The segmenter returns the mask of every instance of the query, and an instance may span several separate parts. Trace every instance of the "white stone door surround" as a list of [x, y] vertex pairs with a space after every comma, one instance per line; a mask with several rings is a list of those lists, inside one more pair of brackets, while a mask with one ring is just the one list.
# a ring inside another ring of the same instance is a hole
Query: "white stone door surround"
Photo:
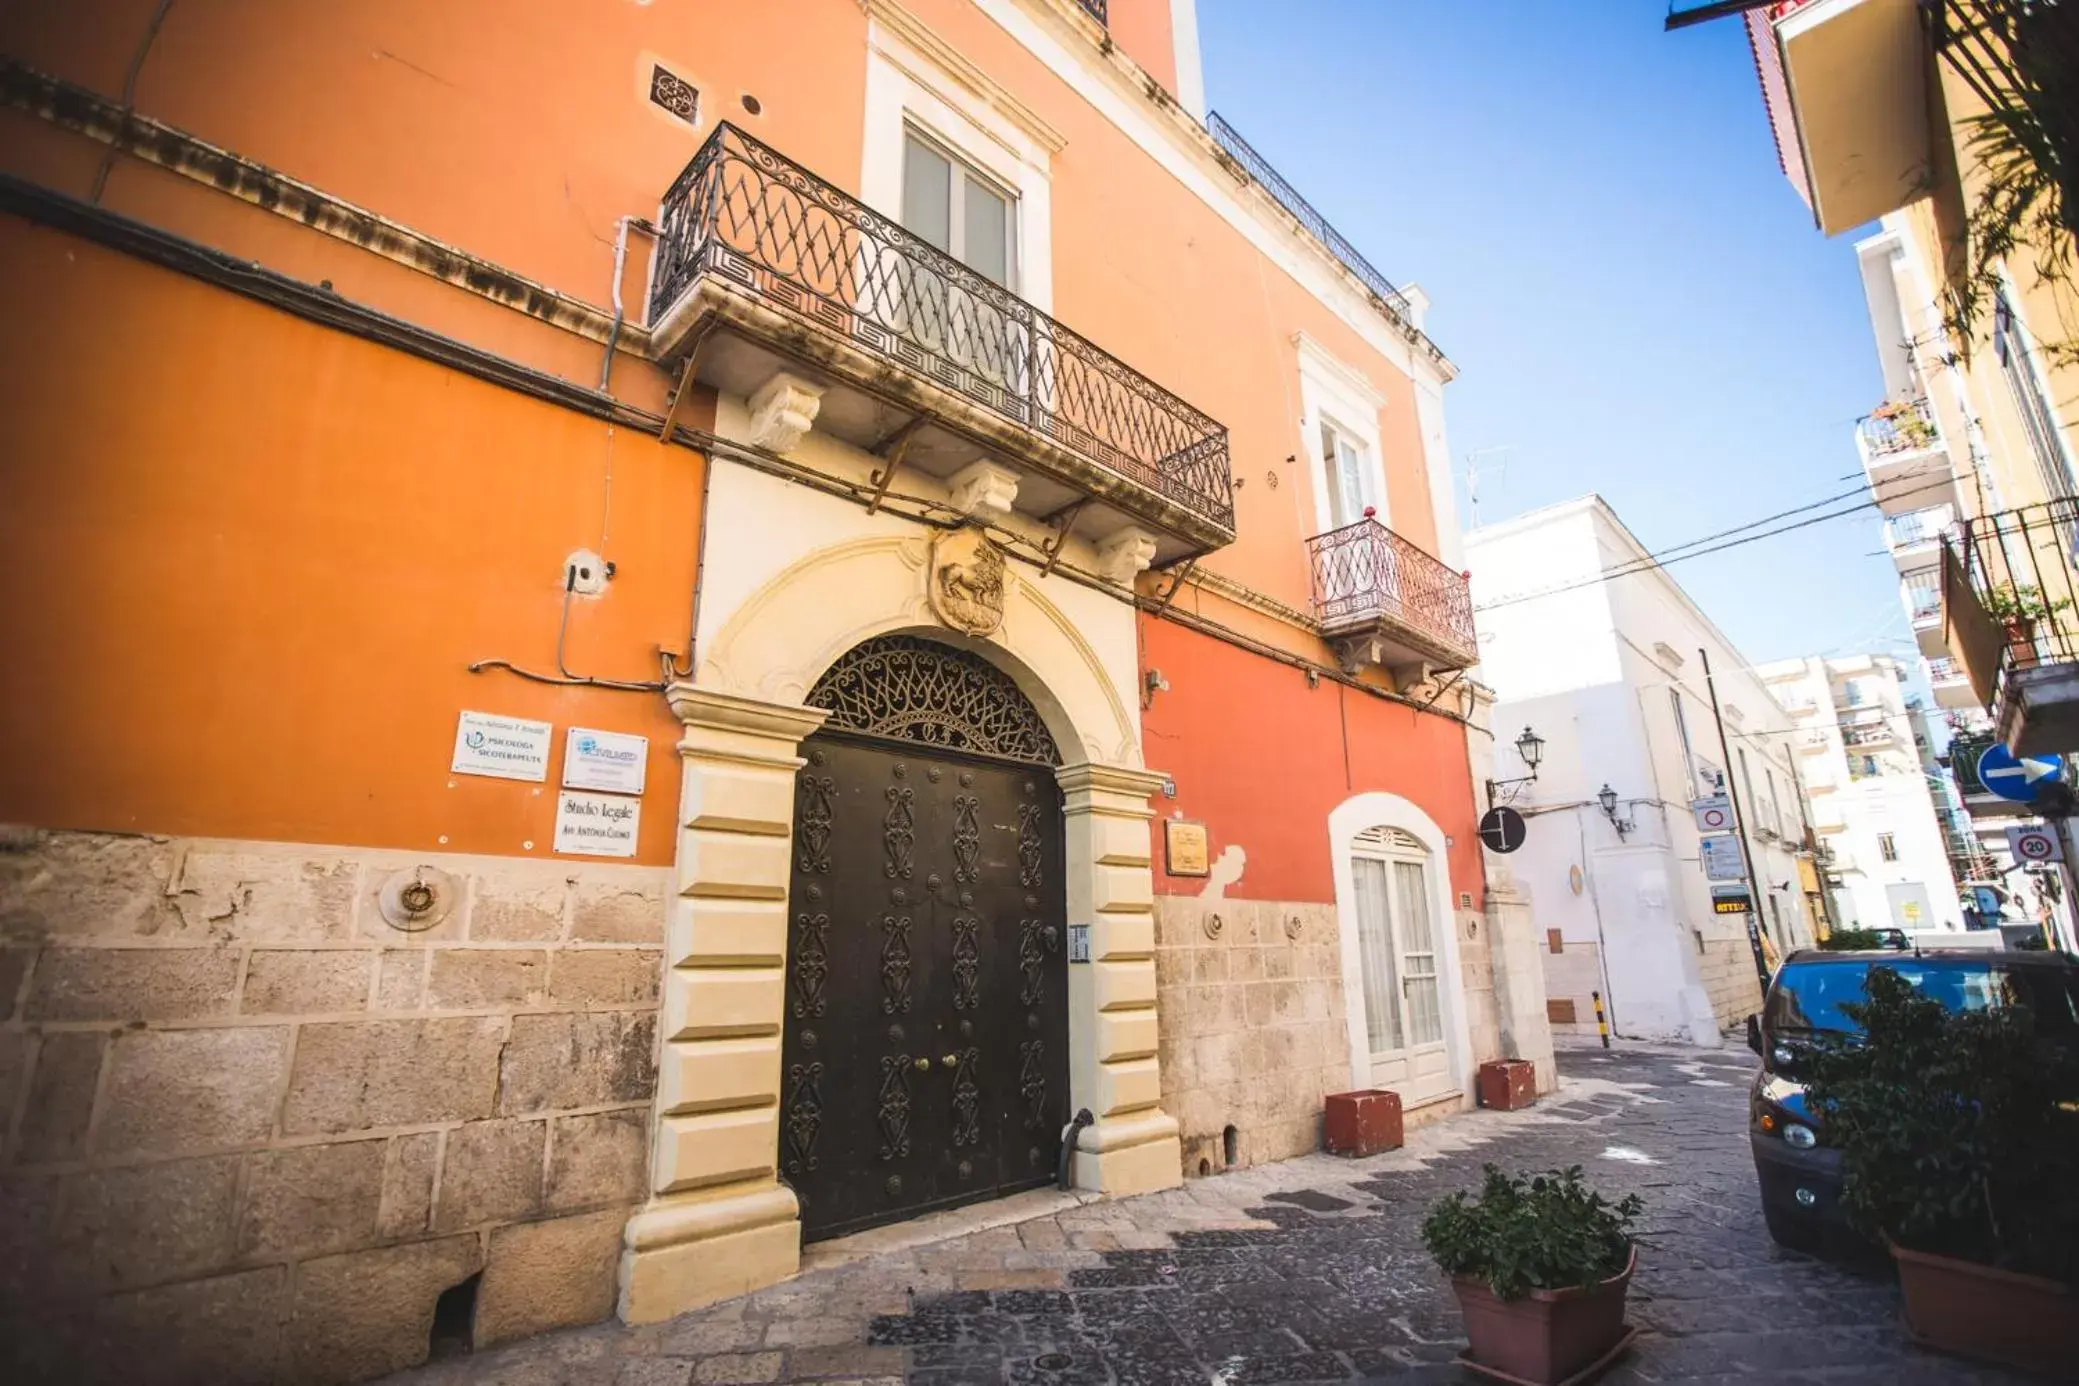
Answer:
[[1331, 811], [1327, 824], [1336, 902], [1353, 1087], [1369, 1086], [1374, 1065], [1365, 1016], [1357, 897], [1352, 860], [1356, 837], [1376, 827], [1396, 828], [1416, 838], [1428, 852], [1427, 873], [1439, 967], [1439, 995], [1453, 1094], [1463, 1098], [1473, 1093], [1472, 1050], [1462, 984], [1457, 918], [1450, 889], [1447, 836], [1423, 809], [1401, 796], [1378, 790], [1354, 795]]
[[972, 639], [935, 623], [926, 598], [930, 534], [910, 526], [825, 544], [779, 566], [718, 621], [693, 682], [673, 686], [669, 699], [686, 725], [676, 887], [667, 926], [661, 1057], [649, 1202], [628, 1223], [621, 1273], [620, 1315], [630, 1323], [660, 1319], [788, 1277], [799, 1267], [800, 1226], [793, 1192], [778, 1180], [780, 1067], [794, 786], [800, 743], [826, 716], [802, 703], [818, 676], [851, 646], [874, 636], [906, 632], [977, 652], [1008, 673], [1037, 707], [1061, 749], [1068, 922], [1090, 924], [1090, 963], [1069, 966], [1071, 1110], [1087, 1108], [1097, 1120], [1076, 1141], [1077, 1185], [1119, 1195], [1172, 1186], [1182, 1181], [1177, 1121], [1160, 1108], [1149, 798], [1162, 779], [1141, 767], [1134, 707], [1070, 618], [1023, 572], [1007, 574], [1004, 622], [989, 639]]

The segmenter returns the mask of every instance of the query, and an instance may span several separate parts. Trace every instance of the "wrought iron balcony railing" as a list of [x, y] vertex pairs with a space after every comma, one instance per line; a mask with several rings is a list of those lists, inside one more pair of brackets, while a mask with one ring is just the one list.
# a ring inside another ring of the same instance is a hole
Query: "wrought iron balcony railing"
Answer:
[[1099, 23], [1108, 26], [1107, 0], [1077, 0], [1080, 7]]
[[1217, 112], [1209, 112], [1205, 126], [1216, 142], [1317, 238], [1388, 307], [1404, 320], [1412, 321], [1412, 307], [1403, 293], [1396, 288]]
[[655, 324], [707, 274], [814, 329], [837, 334], [897, 372], [958, 392], [965, 400], [1106, 472], [1136, 483], [1200, 519], [1232, 533], [1234, 515], [1227, 431], [1222, 425], [1022, 299], [727, 122], [720, 124], [665, 195], [650, 315]]
[[1952, 630], [1952, 655], [1981, 694], [1989, 694], [2012, 670], [2079, 661], [2079, 558], [2079, 497], [2067, 496], [2034, 505], [1963, 520], [1956, 537], [1948, 541], [1944, 567], [1945, 608], [1969, 606], [1970, 610], [1945, 610], [1945, 620]]
[[1939, 430], [1927, 401], [1922, 398], [1888, 403], [1861, 421], [1859, 427], [1866, 447], [1872, 456], [1884, 456], [1936, 447], [1940, 440]]
[[1468, 581], [1464, 576], [1369, 516], [1356, 522], [1311, 538], [1308, 543], [1311, 559], [1315, 608], [1324, 631], [1333, 636], [1385, 621], [1463, 668], [1477, 662], [1477, 639]]

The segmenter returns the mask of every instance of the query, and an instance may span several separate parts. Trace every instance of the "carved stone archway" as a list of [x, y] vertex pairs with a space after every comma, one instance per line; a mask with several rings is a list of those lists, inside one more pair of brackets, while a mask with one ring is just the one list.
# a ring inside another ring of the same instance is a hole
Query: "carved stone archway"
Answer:
[[1090, 925], [1090, 963], [1069, 968], [1070, 1109], [1088, 1108], [1096, 1121], [1078, 1137], [1074, 1179], [1080, 1187], [1123, 1195], [1176, 1185], [1182, 1176], [1176, 1121], [1160, 1107], [1149, 799], [1162, 780], [1142, 767], [1129, 668], [1113, 669], [1037, 583], [1006, 576], [1003, 622], [985, 639], [937, 626], [928, 595], [930, 540], [915, 534], [854, 538], [807, 553], [736, 600], [701, 653], [696, 681], [671, 688], [670, 703], [685, 725], [676, 890], [667, 927], [661, 1055], [649, 1200], [627, 1226], [620, 1311], [627, 1321], [653, 1321], [788, 1277], [799, 1267], [800, 1228], [795, 1198], [778, 1177], [780, 1068], [793, 810], [800, 744], [830, 713], [805, 704], [818, 679], [847, 651], [874, 638], [916, 631], [982, 655], [1036, 707], [1061, 755], [1067, 919]]

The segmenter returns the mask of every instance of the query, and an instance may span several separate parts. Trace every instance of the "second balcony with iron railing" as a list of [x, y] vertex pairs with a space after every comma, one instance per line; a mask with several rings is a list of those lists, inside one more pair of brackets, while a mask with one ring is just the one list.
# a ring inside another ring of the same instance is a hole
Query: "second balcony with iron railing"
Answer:
[[1950, 656], [1967, 679], [1979, 703], [1994, 713], [1997, 737], [2016, 755], [2063, 753], [2079, 745], [2079, 496], [2062, 496], [2043, 503], [1971, 517], [1945, 546], [1941, 574], [1943, 628]]
[[716, 129], [664, 196], [650, 305], [651, 339], [660, 360], [722, 393], [758, 401], [776, 380], [801, 383], [790, 395], [817, 430], [883, 456], [893, 468], [949, 480], [986, 460], [1008, 475], [1018, 509], [1098, 543], [1132, 529], [1150, 562], [1165, 563], [1225, 545], [1235, 538], [1228, 436], [1224, 426], [1009, 290], [725, 121]]
[[1413, 683], [1435, 671], [1468, 668], [1479, 660], [1468, 579], [1368, 514], [1361, 519], [1309, 539], [1315, 613], [1323, 631], [1348, 671], [1371, 665], [1386, 668], [1399, 684]]

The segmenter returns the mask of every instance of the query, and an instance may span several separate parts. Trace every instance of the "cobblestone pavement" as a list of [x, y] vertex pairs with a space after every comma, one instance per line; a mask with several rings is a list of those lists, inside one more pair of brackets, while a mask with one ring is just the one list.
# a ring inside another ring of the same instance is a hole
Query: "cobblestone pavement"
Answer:
[[1570, 1050], [1561, 1054], [1562, 1088], [1526, 1113], [1474, 1113], [1413, 1132], [1405, 1150], [1357, 1162], [1320, 1155], [1189, 1182], [1183, 1189], [1110, 1203], [1041, 1193], [954, 1217], [1017, 1220], [937, 1241], [930, 1220], [815, 1249], [799, 1279], [656, 1326], [600, 1325], [445, 1361], [391, 1378], [392, 1386], [660, 1386], [813, 1381], [1151, 1386], [1371, 1380], [1411, 1382], [1471, 1380], [1449, 1361], [1463, 1345], [1456, 1302], [1419, 1244], [1423, 1211], [1441, 1194], [1477, 1183], [1484, 1160], [1522, 1171], [1578, 1164], [1612, 1197], [1636, 1190], [1647, 1202], [1629, 1317], [1642, 1331], [1629, 1357], [1604, 1380], [1616, 1383], [2007, 1382], [2014, 1378], [1915, 1352], [1901, 1338], [1895, 1289], [1878, 1273], [1843, 1268], [1775, 1248], [1762, 1225], [1745, 1135], [1746, 1053]]

